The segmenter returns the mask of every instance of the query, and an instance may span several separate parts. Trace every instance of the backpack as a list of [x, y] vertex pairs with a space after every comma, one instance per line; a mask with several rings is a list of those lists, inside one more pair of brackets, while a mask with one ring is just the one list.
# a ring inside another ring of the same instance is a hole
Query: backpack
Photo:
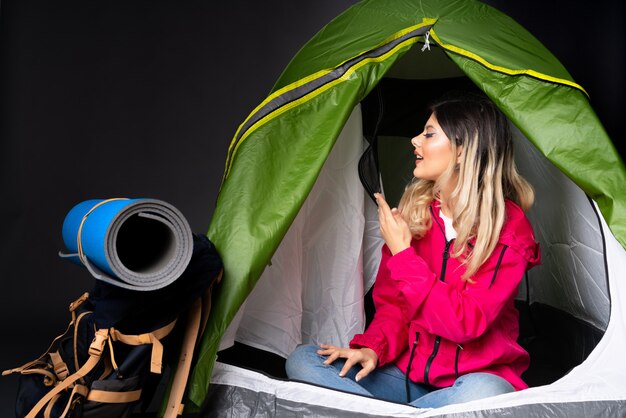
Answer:
[[[121, 288], [97, 279], [91, 292], [85, 293], [69, 305], [71, 320], [65, 332], [53, 340], [48, 350], [38, 358], [17, 368], [5, 371], [3, 375], [20, 373], [15, 410], [17, 418], [129, 418], [136, 412], [144, 412], [154, 402], [159, 400], [157, 394], [169, 396], [164, 417], [174, 417], [182, 413], [182, 402], [194, 348], [205, 326], [210, 308], [212, 286], [221, 280], [222, 262], [213, 245], [206, 236], [193, 234], [193, 252], [190, 262], [180, 277], [166, 287], [150, 291], [140, 291]], [[168, 394], [157, 391], [162, 382], [163, 366], [170, 364], [175, 369]]]

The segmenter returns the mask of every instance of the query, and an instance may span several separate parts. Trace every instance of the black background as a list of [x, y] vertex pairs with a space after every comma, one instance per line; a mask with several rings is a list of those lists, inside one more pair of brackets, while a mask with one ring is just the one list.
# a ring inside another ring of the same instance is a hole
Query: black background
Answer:
[[[60, 226], [72, 205], [91, 198], [128, 197], [151, 197], [165, 200], [180, 209], [196, 232], [207, 232], [221, 178], [227, 147], [236, 129], [253, 108], [263, 100], [294, 53], [325, 24], [357, 1], [339, 0], [191, 1], [84, 1], [2, 0], [0, 4], [0, 251], [0, 370], [17, 366], [39, 355], [53, 337], [62, 332], [69, 318], [66, 308], [69, 302], [91, 287], [92, 279], [83, 269], [59, 259], [56, 252], [63, 249]], [[528, 0], [523, 2], [492, 0], [486, 1], [515, 19], [545, 44], [589, 93], [591, 103], [616, 145], [623, 141], [624, 79], [624, 8], [621, 0], [586, 2]], [[0, 381], [0, 417], [10, 416], [18, 377], [3, 377]]]

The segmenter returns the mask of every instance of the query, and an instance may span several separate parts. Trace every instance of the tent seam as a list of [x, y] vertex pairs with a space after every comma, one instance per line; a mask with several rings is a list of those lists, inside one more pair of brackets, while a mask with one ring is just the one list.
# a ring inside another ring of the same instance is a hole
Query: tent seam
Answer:
[[[395, 47], [390, 51], [379, 57], [373, 58], [369, 58], [359, 62], [349, 69], [341, 76], [323, 85], [298, 99], [283, 105], [254, 123], [240, 139], [234, 150], [233, 156], [246, 138], [261, 126], [291, 109], [318, 96], [336, 85], [348, 80], [352, 74], [365, 65], [374, 62], [380, 62], [385, 60], [391, 55], [395, 54], [398, 50], [419, 40], [415, 38], [411, 38]], [[232, 165], [232, 158], [228, 170], [229, 172]]]
[[504, 67], [493, 64], [475, 53], [468, 51], [455, 45], [443, 43], [432, 27], [429, 32], [432, 37], [444, 50], [458, 54], [475, 61], [492, 70], [509, 75], [527, 75], [541, 80], [564, 85], [580, 90], [589, 98], [589, 95], [584, 88], [575, 82], [541, 73], [531, 69], [519, 69], [517, 70]]
[[279, 97], [333, 72], [350, 61], [370, 52], [380, 48], [408, 34], [413, 31], [435, 23], [437, 19], [429, 18], [423, 18], [422, 22], [399, 31], [395, 33], [374, 47], [343, 61], [333, 68], [319, 71], [298, 80], [272, 93], [256, 107], [238, 128], [230, 145], [228, 151], [227, 161], [223, 177], [223, 181], [227, 178], [233, 163], [234, 157], [241, 144], [252, 132], [273, 118], [298, 105], [320, 94], [324, 91], [340, 82], [347, 80], [353, 73], [367, 63], [383, 61], [391, 55], [395, 54], [401, 47], [417, 42], [419, 36], [410, 38], [400, 43], [392, 49], [379, 57], [366, 58], [347, 69], [345, 73], [337, 78], [317, 88], [298, 99], [277, 108], [247, 128], [245, 133], [240, 133], [248, 121], [264, 107]]

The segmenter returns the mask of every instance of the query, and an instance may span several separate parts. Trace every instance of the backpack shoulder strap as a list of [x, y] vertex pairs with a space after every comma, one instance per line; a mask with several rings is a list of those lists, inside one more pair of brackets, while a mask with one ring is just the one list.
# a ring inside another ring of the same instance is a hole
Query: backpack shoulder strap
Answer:
[[211, 306], [212, 291], [214, 283], [221, 281], [223, 270], [221, 270], [215, 277], [203, 296], [198, 298], [191, 306], [183, 339], [178, 363], [172, 383], [166, 408], [163, 418], [174, 418], [183, 413], [184, 406], [182, 401], [185, 391], [193, 357], [194, 350], [199, 338], [202, 334], [206, 325]]
[[199, 297], [192, 305], [183, 338], [179, 359], [173, 379], [165, 415], [164, 418], [176, 417], [182, 413], [182, 400], [184, 393], [188, 375], [190, 370], [192, 357], [200, 326], [202, 305]]

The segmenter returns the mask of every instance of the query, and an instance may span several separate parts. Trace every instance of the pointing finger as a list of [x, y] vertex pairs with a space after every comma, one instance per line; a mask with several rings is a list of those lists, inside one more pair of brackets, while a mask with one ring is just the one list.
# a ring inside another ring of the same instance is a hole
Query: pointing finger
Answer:
[[378, 193], [375, 194], [377, 204], [378, 204], [381, 209], [384, 208], [388, 210], [389, 210], [389, 207], [387, 203], [382, 194]]
[[342, 377], [345, 376], [346, 374], [354, 364], [354, 360], [351, 358], [347, 358], [344, 365], [338, 375]]
[[355, 377], [355, 379], [357, 382], [368, 375], [375, 368], [371, 362], [367, 362], [363, 367], [357, 374]]

